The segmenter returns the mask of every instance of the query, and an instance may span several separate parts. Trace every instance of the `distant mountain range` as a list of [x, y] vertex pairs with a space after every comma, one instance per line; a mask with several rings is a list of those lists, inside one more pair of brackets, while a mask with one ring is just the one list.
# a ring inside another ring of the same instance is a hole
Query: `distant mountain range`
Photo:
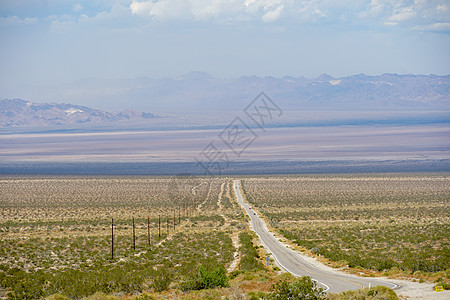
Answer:
[[68, 125], [72, 124], [93, 123], [98, 123], [118, 121], [136, 121], [155, 118], [153, 114], [127, 110], [117, 113], [91, 108], [84, 106], [69, 104], [39, 103], [35, 103], [19, 99], [4, 99], [0, 101], [0, 127], [33, 126]]
[[50, 92], [40, 98], [54, 101], [62, 97], [65, 101], [92, 106], [113, 109], [122, 109], [129, 107], [137, 110], [154, 112], [217, 111], [240, 110], [263, 90], [275, 101], [285, 109], [294, 110], [349, 110], [419, 109], [450, 109], [450, 76], [385, 74], [377, 76], [370, 76], [362, 74], [337, 78], [324, 74], [312, 79], [286, 76], [281, 78], [269, 77], [246, 76], [235, 79], [221, 79], [202, 72], [192, 72], [175, 78], [153, 79], [149, 78], [106, 80], [89, 79], [62, 86], [52, 87]]
[[[437, 111], [446, 112], [450, 111], [450, 75], [443, 76], [431, 75], [407, 75], [387, 74], [372, 76], [362, 74], [338, 78], [325, 74], [313, 79], [286, 76], [281, 78], [268, 77], [246, 76], [235, 79], [220, 79], [203, 72], [192, 72], [180, 77], [159, 79], [143, 78], [123, 80], [101, 80], [91, 79], [52, 88], [52, 93], [46, 99], [39, 90], [40, 98], [56, 102], [60, 99], [64, 101], [85, 105], [36, 103], [18, 99], [0, 100], [0, 127], [61, 125], [101, 123], [126, 120], [137, 121], [155, 118], [154, 114], [140, 112], [148, 111], [178, 116], [182, 116], [190, 111], [204, 116], [223, 117], [228, 120], [226, 111], [241, 111], [262, 91], [266, 92], [283, 110], [292, 112], [301, 111], [380, 111]], [[121, 110], [131, 108], [140, 111], [126, 110], [118, 113], [86, 107], [88, 106], [112, 110]], [[200, 121], [194, 117], [193, 124]]]

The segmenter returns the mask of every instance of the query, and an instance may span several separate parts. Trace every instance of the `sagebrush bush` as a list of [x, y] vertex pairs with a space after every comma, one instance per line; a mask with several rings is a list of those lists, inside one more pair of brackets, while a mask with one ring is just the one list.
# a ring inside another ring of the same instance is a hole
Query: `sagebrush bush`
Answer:
[[305, 300], [303, 299], [315, 300], [324, 299], [324, 293], [322, 288], [317, 286], [317, 283], [307, 276], [302, 277], [298, 278], [292, 283], [286, 280], [279, 281], [274, 284], [271, 288], [271, 292], [265, 296], [265, 299], [274, 300]]
[[229, 286], [228, 277], [227, 277], [225, 268], [222, 266], [213, 269], [203, 266], [199, 266], [197, 272], [185, 280], [179, 285], [179, 289], [183, 291], [196, 290], [208, 289], [212, 289], [218, 287], [225, 287]]

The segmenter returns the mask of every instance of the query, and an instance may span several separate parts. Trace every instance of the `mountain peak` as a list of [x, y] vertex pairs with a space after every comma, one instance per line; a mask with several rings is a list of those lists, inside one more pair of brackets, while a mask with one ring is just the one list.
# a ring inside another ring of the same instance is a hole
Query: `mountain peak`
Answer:
[[319, 81], [323, 81], [327, 82], [331, 80], [335, 79], [335, 78], [328, 74], [324, 73], [320, 75], [314, 80]]

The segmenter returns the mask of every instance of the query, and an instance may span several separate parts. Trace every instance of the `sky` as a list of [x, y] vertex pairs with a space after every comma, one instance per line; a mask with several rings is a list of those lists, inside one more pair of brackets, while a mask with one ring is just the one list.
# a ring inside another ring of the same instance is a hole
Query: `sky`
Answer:
[[315, 77], [323, 73], [338, 77], [362, 73], [373, 75], [385, 73], [450, 75], [450, 0], [306, 0], [302, 1], [288, 0], [104, 0], [71, 1], [65, 0], [0, 0], [0, 98], [19, 96], [22, 90], [91, 78], [102, 79], [133, 79], [141, 77], [161, 78], [178, 76], [193, 71], [202, 71], [221, 78], [235, 78], [246, 75], [281, 77], [285, 75]]

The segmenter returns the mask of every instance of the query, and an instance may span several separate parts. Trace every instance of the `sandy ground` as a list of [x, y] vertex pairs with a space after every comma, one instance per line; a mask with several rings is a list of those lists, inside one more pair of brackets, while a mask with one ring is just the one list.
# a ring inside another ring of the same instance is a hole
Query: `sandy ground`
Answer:
[[[229, 266], [228, 265], [227, 272], [229, 273], [233, 271], [237, 268], [240, 261], [239, 248], [240, 248], [239, 235], [238, 237], [239, 232], [234, 232], [231, 236], [233, 247], [235, 248], [235, 252], [233, 254], [233, 260]], [[225, 223], [222, 228], [226, 228], [230, 226], [230, 220], [223, 212], [223, 208], [222, 199], [225, 189], [224, 190], [225, 184], [226, 183], [222, 183], [218, 197], [218, 202], [217, 202], [219, 209], [219, 211], [220, 215], [224, 218], [225, 222]]]
[[436, 292], [434, 289], [434, 284], [428, 283], [422, 283], [414, 282], [406, 280], [388, 279], [389, 281], [397, 284], [401, 286], [400, 288], [395, 290], [398, 295], [403, 297], [407, 299], [437, 299], [441, 300], [450, 299], [450, 290], [446, 290], [442, 292]]

